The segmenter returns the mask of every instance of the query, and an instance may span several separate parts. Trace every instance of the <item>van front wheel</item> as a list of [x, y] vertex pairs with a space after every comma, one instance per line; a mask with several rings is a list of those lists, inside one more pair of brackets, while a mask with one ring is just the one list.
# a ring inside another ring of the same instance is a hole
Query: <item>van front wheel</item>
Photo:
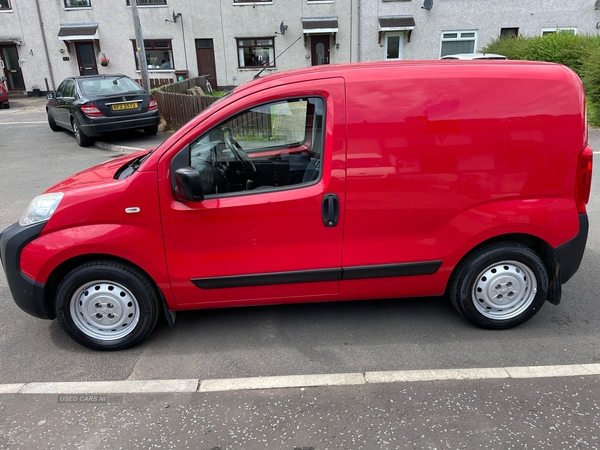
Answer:
[[461, 315], [479, 327], [490, 329], [505, 329], [514, 327], [528, 320], [536, 314], [543, 305], [547, 296], [549, 280], [545, 265], [536, 253], [524, 245], [514, 242], [504, 242], [484, 246], [463, 260], [457, 267], [450, 282], [449, 295], [454, 306]]
[[150, 333], [156, 324], [158, 317], [159, 305], [157, 293], [145, 276], [136, 270], [123, 264], [110, 262], [95, 262], [81, 265], [69, 273], [60, 284], [57, 291], [55, 308], [58, 321], [65, 332], [78, 343], [91, 349], [104, 350], [118, 350], [130, 347], [144, 340]]

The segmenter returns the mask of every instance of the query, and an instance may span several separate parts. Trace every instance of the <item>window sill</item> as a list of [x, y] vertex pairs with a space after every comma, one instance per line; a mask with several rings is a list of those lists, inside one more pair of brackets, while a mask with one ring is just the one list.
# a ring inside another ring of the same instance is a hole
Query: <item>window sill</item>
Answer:
[[11, 13], [14, 11], [11, 9], [2, 9], [1, 8], [0, 13]]
[[273, 4], [272, 0], [271, 2], [243, 2], [233, 3], [233, 6], [252, 6], [269, 5], [273, 5]]
[[314, 1], [308, 0], [307, 4], [329, 4], [334, 3], [334, 0], [316, 0]]
[[[177, 70], [175, 69], [150, 69], [149, 67], [148, 72], [167, 73], [173, 73]], [[138, 69], [136, 69], [136, 73], [140, 73], [141, 71]]]
[[91, 10], [92, 8], [91, 6], [87, 7], [88, 6], [83, 6], [79, 7], [80, 6], [76, 7], [70, 7], [64, 8], [65, 11], [82, 10]]
[[[166, 8], [169, 6], [166, 4], [162, 5], [137, 5], [137, 8]], [[126, 6], [126, 8], [131, 8], [131, 6]]]
[[262, 67], [253, 67], [251, 68], [238, 68], [238, 71], [241, 72], [259, 71], [263, 70], [268, 71], [278, 70], [277, 69], [276, 67], [270, 67], [266, 68]]

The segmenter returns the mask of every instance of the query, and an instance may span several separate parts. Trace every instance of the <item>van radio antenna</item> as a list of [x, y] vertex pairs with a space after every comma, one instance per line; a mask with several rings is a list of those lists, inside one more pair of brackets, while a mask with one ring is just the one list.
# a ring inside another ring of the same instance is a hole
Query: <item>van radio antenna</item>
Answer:
[[[284, 53], [290, 48], [297, 42], [302, 38], [302, 35], [299, 37], [291, 44], [278, 55], [273, 59], [273, 64], [276, 60], [276, 59]], [[265, 67], [258, 72], [253, 78], [253, 79], [257, 79], [260, 78], [261, 73], [270, 65], [265, 64]]]

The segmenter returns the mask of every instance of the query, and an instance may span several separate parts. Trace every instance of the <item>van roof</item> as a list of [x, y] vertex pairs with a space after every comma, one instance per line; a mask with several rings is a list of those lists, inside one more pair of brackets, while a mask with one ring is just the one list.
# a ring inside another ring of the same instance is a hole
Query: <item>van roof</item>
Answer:
[[470, 67], [497, 65], [504, 68], [511, 67], [534, 67], [549, 66], [562, 67], [554, 63], [531, 61], [509, 60], [492, 60], [488, 59], [480, 60], [449, 60], [420, 60], [398, 61], [385, 61], [333, 64], [314, 66], [304, 68], [288, 70], [269, 74], [248, 82], [236, 87], [235, 92], [237, 93], [264, 83], [269, 84], [281, 79], [300, 76], [308, 80], [321, 78], [325, 76], [329, 77], [349, 75], [349, 72], [355, 74], [360, 71], [377, 69], [381, 70], [407, 67], [429, 69], [442, 66], [457, 66], [464, 70]]

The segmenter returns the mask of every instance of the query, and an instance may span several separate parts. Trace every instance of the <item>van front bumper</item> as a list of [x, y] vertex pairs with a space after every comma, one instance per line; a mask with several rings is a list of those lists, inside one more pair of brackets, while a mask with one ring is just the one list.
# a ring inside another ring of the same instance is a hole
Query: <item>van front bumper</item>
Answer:
[[10, 290], [16, 304], [24, 311], [33, 316], [44, 319], [54, 319], [54, 313], [47, 308], [45, 302], [44, 285], [33, 280], [23, 273], [20, 269], [20, 259], [21, 253], [24, 247], [39, 236], [46, 223], [47, 222], [40, 223], [28, 226], [22, 226], [16, 223], [5, 229], [0, 235], [0, 256]]
[[578, 270], [583, 257], [587, 240], [589, 225], [587, 214], [579, 214], [579, 223], [580, 225], [578, 234], [573, 239], [558, 247], [555, 250], [558, 256], [558, 259], [560, 271], [560, 280], [561, 284], [565, 284]]

